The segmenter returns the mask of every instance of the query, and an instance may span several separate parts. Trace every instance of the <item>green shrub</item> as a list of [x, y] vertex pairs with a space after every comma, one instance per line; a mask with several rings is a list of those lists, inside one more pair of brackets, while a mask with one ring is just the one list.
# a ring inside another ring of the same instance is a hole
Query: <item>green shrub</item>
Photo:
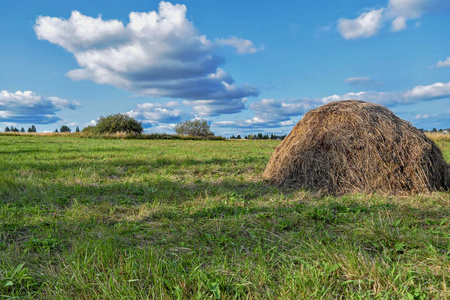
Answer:
[[141, 134], [143, 131], [142, 123], [127, 115], [121, 114], [114, 114], [105, 117], [101, 116], [95, 128], [97, 133], [102, 134], [113, 134], [119, 132]]
[[174, 129], [177, 135], [185, 135], [190, 136], [203, 137], [214, 136], [214, 134], [210, 129], [210, 125], [208, 125], [207, 120], [199, 119], [195, 119], [193, 120], [188, 120], [184, 122], [181, 122], [176, 125]]

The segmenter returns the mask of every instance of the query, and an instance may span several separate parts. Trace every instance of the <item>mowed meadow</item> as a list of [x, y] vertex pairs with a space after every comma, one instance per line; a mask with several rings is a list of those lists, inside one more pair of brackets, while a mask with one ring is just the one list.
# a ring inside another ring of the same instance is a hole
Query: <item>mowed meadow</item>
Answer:
[[[173, 140], [97, 139], [80, 138], [73, 134], [48, 136], [40, 135], [0, 135], [0, 299], [379, 299], [450, 299], [450, 192], [403, 196], [353, 194], [336, 197], [315, 192], [274, 187], [265, 183], [260, 176], [279, 141], [205, 141]], [[450, 163], [450, 138], [442, 135], [433, 137], [443, 152], [446, 160]]]

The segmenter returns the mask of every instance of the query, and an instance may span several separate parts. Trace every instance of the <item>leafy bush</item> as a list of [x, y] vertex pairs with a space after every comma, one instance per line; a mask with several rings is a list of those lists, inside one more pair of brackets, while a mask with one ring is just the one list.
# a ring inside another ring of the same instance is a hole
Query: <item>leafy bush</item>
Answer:
[[188, 120], [184, 122], [181, 122], [176, 125], [174, 129], [177, 135], [183, 135], [194, 136], [203, 137], [214, 136], [214, 134], [210, 129], [210, 125], [208, 125], [207, 120], [201, 119], [195, 119], [193, 120]]
[[91, 125], [91, 126], [84, 127], [82, 130], [83, 133], [95, 133], [96, 127]]
[[97, 133], [102, 134], [113, 134], [118, 132], [133, 133], [141, 134], [143, 131], [142, 123], [127, 115], [121, 114], [114, 114], [105, 117], [101, 116], [95, 128]]

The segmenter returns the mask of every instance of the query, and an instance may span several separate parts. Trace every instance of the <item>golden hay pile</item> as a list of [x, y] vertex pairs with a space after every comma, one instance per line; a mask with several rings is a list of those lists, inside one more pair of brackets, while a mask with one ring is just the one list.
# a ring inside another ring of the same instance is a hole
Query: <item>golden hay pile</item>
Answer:
[[396, 194], [405, 193], [424, 193], [436, 190], [448, 189], [450, 185], [449, 167], [444, 160], [441, 152], [437, 146], [420, 131], [381, 105], [353, 100], [329, 103], [308, 112], [296, 125], [291, 132], [274, 151], [262, 177], [274, 184], [323, 191], [334, 194], [340, 194], [352, 192], [362, 192], [369, 193], [376, 192]]

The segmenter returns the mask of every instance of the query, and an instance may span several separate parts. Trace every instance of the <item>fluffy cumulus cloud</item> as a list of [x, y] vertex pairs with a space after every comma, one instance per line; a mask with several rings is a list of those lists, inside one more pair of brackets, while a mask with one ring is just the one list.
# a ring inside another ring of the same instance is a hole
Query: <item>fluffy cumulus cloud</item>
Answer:
[[448, 9], [450, 6], [447, 0], [389, 0], [386, 7], [370, 10], [365, 12], [355, 19], [339, 19], [337, 23], [339, 32], [343, 38], [348, 39], [368, 38], [378, 33], [385, 23], [391, 23], [391, 31], [396, 32], [401, 31], [407, 28], [407, 20], [418, 19], [424, 14], [432, 11]]
[[18, 91], [13, 93], [3, 90], [0, 94], [0, 122], [22, 123], [29, 124], [48, 124], [57, 122], [63, 119], [55, 115], [59, 111], [68, 109], [75, 110], [80, 104], [76, 102], [70, 102], [67, 100], [56, 97], [49, 97], [45, 98], [30, 91]]
[[447, 59], [442, 61], [439, 61], [436, 65], [437, 68], [450, 67], [450, 57], [447, 57]]
[[185, 114], [184, 114], [182, 110], [178, 109], [179, 103], [175, 101], [171, 101], [165, 104], [155, 103], [148, 103], [138, 104], [136, 109], [126, 113], [129, 116], [138, 120], [142, 122], [145, 127], [151, 127], [160, 126], [159, 123], [176, 123], [180, 122]]
[[[38, 38], [59, 45], [74, 55], [80, 68], [66, 73], [72, 80], [91, 80], [100, 84], [107, 84], [152, 97], [161, 97], [180, 98], [186, 101], [207, 101], [213, 107], [228, 107], [219, 111], [235, 113], [242, 109], [242, 98], [259, 94], [254, 87], [235, 85], [231, 76], [220, 68], [225, 59], [217, 54], [217, 48], [222, 45], [231, 45], [241, 53], [252, 53], [257, 51], [251, 41], [235, 38], [215, 42], [200, 34], [196, 27], [186, 17], [186, 6], [160, 2], [158, 11], [140, 13], [132, 11], [129, 15], [129, 23], [125, 25], [119, 20], [104, 20], [100, 17], [93, 18], [74, 11], [69, 19], [64, 19], [46, 16], [38, 17], [34, 29]], [[208, 110], [213, 114], [219, 113], [212, 108]]]
[[362, 14], [358, 17], [354, 19], [347, 19], [343, 18], [338, 20], [338, 29], [342, 37], [348, 40], [350, 39], [367, 38], [375, 35], [382, 26], [382, 18], [384, 9], [375, 9], [370, 11], [369, 11]]

